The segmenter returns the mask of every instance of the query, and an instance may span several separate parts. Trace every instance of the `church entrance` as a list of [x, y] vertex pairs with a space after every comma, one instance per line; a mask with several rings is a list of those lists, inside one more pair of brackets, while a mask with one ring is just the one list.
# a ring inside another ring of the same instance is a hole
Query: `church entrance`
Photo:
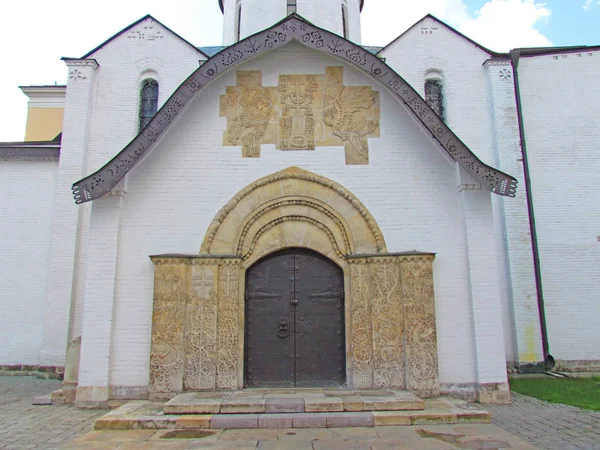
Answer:
[[346, 384], [344, 305], [344, 273], [335, 263], [315, 252], [303, 249], [288, 249], [270, 255], [256, 263], [247, 271], [246, 280], [245, 309], [246, 313], [245, 342], [245, 386], [250, 388], [261, 387], [308, 387], [341, 386]]

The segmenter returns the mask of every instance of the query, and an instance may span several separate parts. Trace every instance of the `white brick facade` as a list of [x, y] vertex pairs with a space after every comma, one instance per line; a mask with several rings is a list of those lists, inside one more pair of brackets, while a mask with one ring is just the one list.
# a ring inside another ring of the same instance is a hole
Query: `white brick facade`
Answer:
[[[446, 123], [482, 161], [519, 179], [517, 199], [497, 197], [473, 181], [416, 120], [414, 115], [373, 78], [350, 65], [293, 42], [252, 59], [219, 76], [195, 98], [140, 164], [106, 197], [76, 207], [69, 190], [72, 183], [102, 167], [135, 137], [138, 131], [141, 81], [151, 77], [159, 82], [160, 106], [206, 57], [151, 18], [143, 20], [82, 60], [70, 61], [60, 163], [0, 160], [0, 186], [12, 195], [3, 198], [0, 225], [6, 232], [0, 240], [3, 259], [0, 307], [6, 324], [0, 336], [8, 345], [0, 349], [0, 364], [64, 365], [66, 343], [82, 336], [80, 365], [69, 372], [79, 387], [77, 401], [82, 407], [116, 397], [145, 397], [148, 387], [154, 268], [148, 255], [169, 253], [198, 254], [205, 232], [218, 211], [239, 191], [259, 178], [295, 165], [341, 183], [365, 204], [381, 228], [390, 252], [417, 250], [436, 253], [434, 272], [440, 379], [443, 391], [485, 398], [478, 386], [506, 383], [506, 364], [536, 364], [544, 360], [541, 336], [513, 70], [509, 57], [496, 58], [428, 16], [381, 52], [387, 63], [423, 95], [425, 80], [434, 74], [443, 84]], [[596, 284], [600, 262], [600, 229], [594, 182], [600, 169], [600, 158], [595, 148], [600, 133], [592, 120], [600, 114], [600, 89], [591, 79], [600, 64], [600, 52], [521, 57], [518, 70], [538, 236], [551, 354], [565, 366], [599, 365], [600, 313]], [[219, 116], [219, 99], [236, 81], [236, 70], [261, 70], [263, 86], [276, 86], [280, 74], [325, 74], [325, 67], [344, 65], [344, 85], [369, 86], [381, 93], [380, 138], [369, 139], [369, 165], [345, 165], [344, 147], [318, 147], [313, 151], [278, 151], [274, 145], [262, 145], [261, 158], [242, 158], [240, 147], [222, 146], [227, 119]], [[285, 6], [242, 0], [250, 13], [242, 17], [242, 35], [262, 30], [285, 16]], [[305, 0], [298, 0], [298, 12], [316, 24], [341, 34], [340, 1], [321, 2], [318, 10]], [[348, 0], [350, 40], [360, 35], [359, 0]], [[234, 0], [225, 0], [225, 42], [233, 42], [234, 19], [227, 9], [234, 9]], [[33, 177], [35, 183], [15, 191], [18, 180]], [[24, 332], [22, 321], [27, 320], [34, 332]]]
[[3, 324], [0, 330], [0, 365], [39, 365], [42, 345], [42, 332], [44, 320], [44, 307], [52, 231], [52, 209], [58, 165], [57, 161], [27, 161], [11, 159], [4, 161], [0, 158], [0, 188], [3, 194], [0, 210], [0, 251], [2, 262], [0, 288], [0, 314]]

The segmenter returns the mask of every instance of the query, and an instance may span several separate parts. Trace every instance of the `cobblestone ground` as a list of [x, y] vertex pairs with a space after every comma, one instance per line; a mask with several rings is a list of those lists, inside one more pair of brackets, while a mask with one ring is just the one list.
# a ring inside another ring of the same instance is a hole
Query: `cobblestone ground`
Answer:
[[34, 377], [0, 376], [0, 449], [54, 449], [75, 438], [92, 430], [95, 419], [107, 411], [86, 411], [63, 405], [39, 406], [32, 406], [33, 398], [47, 394], [60, 388], [60, 381], [38, 379]]
[[600, 412], [594, 412], [560, 404], [554, 404], [512, 392], [513, 405], [487, 405], [486, 407], [492, 414], [492, 423], [518, 437], [544, 450], [573, 450], [577, 449], [594, 450], [600, 449]]
[[[41, 406], [32, 406], [32, 399], [60, 388], [60, 382], [53, 380], [43, 380], [32, 377], [0, 377], [0, 449], [56, 449], [71, 440], [92, 430], [95, 419], [107, 411], [86, 411], [63, 405]], [[519, 394], [513, 393], [513, 405], [487, 406], [493, 415], [493, 424], [544, 450], [600, 450], [600, 412], [591, 412], [568, 406], [552, 404]]]

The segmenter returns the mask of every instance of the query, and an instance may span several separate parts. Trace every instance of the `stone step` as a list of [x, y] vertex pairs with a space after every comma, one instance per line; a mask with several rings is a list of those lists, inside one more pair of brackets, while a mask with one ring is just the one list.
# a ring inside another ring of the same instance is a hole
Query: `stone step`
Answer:
[[475, 405], [459, 400], [448, 398], [441, 398], [433, 400], [425, 400], [425, 409], [416, 411], [379, 411], [296, 413], [218, 414], [164, 414], [162, 402], [132, 401], [98, 419], [95, 424], [95, 430], [162, 429], [240, 429], [263, 428], [326, 428], [349, 427], [369, 427], [384, 426], [483, 423], [490, 423], [491, 416], [489, 412], [480, 409]]
[[260, 390], [256, 389], [229, 393], [197, 392], [180, 394], [164, 404], [164, 414], [269, 414], [292, 413], [347, 412], [382, 411], [408, 411], [423, 410], [425, 405], [423, 400], [410, 392], [402, 391], [363, 391], [337, 390]]

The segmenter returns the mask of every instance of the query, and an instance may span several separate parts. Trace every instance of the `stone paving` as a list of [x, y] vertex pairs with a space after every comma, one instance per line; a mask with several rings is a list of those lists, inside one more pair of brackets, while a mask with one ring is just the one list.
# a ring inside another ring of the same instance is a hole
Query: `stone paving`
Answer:
[[[295, 429], [297, 428], [264, 429], [206, 430], [195, 436], [190, 429], [184, 437], [174, 434], [180, 431], [163, 430], [95, 431], [78, 438], [66, 445], [64, 449], [154, 449], [163, 448], [176, 450], [208, 448], [223, 450], [236, 449], [259, 450], [265, 449], [294, 450], [308, 449], [313, 450], [408, 450], [418, 449], [427, 450], [472, 449], [492, 449], [507, 448], [523, 450], [535, 450], [535, 447], [492, 425], [451, 425], [414, 427], [348, 428]], [[173, 435], [171, 439], [164, 438]]]
[[[172, 430], [92, 431], [95, 419], [107, 412], [81, 410], [62, 405], [32, 406], [32, 399], [60, 388], [59, 381], [14, 376], [0, 378], [0, 449], [46, 449], [71, 448], [95, 449], [106, 448], [180, 448], [232, 448], [331, 449], [396, 448], [441, 449], [476, 448], [477, 442], [473, 436], [482, 434], [511, 444], [513, 448], [529, 449], [536, 448], [551, 450], [600, 449], [600, 412], [591, 412], [563, 405], [555, 405], [513, 393], [513, 405], [485, 406], [493, 415], [492, 425], [471, 425], [302, 430], [298, 429], [260, 430], [210, 430], [216, 433], [201, 440], [161, 439], [162, 435]], [[508, 432], [533, 445], [513, 440]], [[430, 435], [417, 435], [417, 429], [423, 429]], [[276, 431], [278, 439], [272, 439]], [[263, 438], [268, 434], [270, 439]]]
[[64, 405], [40, 406], [33, 406], [32, 401], [34, 397], [42, 396], [60, 388], [60, 381], [40, 379], [33, 377], [11, 376], [0, 376], [0, 449], [51, 449], [60, 448], [67, 442], [92, 430], [96, 419], [106, 413], [106, 411], [92, 411], [80, 410]]
[[513, 392], [512, 394], [513, 405], [486, 405], [485, 408], [492, 413], [492, 423], [533, 444], [541, 449], [552, 450], [600, 450], [600, 413], [560, 404], [553, 404]]

